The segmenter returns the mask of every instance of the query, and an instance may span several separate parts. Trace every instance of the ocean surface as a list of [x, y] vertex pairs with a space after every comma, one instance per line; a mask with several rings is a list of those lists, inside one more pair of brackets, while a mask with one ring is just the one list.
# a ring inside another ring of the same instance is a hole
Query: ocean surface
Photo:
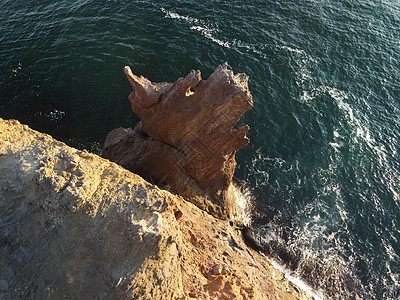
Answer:
[[218, 0], [102, 1], [80, 0], [40, 1], [0, 0], [0, 118], [15, 118], [72, 146], [99, 153], [106, 134], [116, 127], [133, 127], [139, 120], [131, 111], [127, 97], [131, 88], [123, 73], [123, 66], [129, 65], [135, 74], [140, 74], [156, 82], [165, 81], [172, 82], [194, 69], [202, 70], [202, 78], [207, 78], [218, 65], [227, 61], [234, 73], [243, 72], [250, 76], [249, 86], [254, 98], [254, 108], [243, 116], [239, 125], [249, 124], [251, 144], [237, 153], [238, 166], [235, 174], [243, 193], [252, 208], [248, 220], [253, 236], [268, 257], [290, 275], [309, 285], [318, 296], [330, 299], [400, 299], [400, 289], [400, 0], [320, 0], [286, 1], [258, 0], [226, 1]]

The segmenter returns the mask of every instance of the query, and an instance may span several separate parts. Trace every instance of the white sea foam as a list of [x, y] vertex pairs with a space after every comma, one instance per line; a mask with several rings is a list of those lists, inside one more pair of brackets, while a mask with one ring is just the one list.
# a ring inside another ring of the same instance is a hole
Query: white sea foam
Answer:
[[336, 138], [339, 138], [340, 137], [340, 133], [339, 135], [338, 130], [337, 132], [335, 129], [333, 133]]
[[55, 109], [50, 112], [51, 113], [46, 114], [46, 116], [50, 118], [54, 121], [58, 121], [62, 119], [65, 114], [65, 112], [64, 111], [60, 111], [60, 110]]
[[[299, 87], [306, 88], [307, 84], [312, 78], [310, 69], [311, 65], [315, 63], [315, 59], [314, 59], [304, 51], [304, 50], [282, 45], [276, 45], [275, 47], [286, 51], [292, 54], [294, 58], [294, 62], [297, 64], [298, 68], [295, 72], [296, 76], [296, 83]], [[307, 92], [303, 93], [304, 100], [311, 100], [307, 96]]]
[[16, 67], [11, 69], [12, 76], [16, 76], [22, 68], [22, 63], [18, 63]]
[[[271, 257], [266, 256], [262, 253], [270, 263], [273, 267], [281, 272], [285, 278], [301, 289], [314, 299], [324, 299], [321, 291], [319, 292], [316, 291], [309, 285], [302, 280], [300, 278], [295, 272], [291, 271]], [[251, 191], [245, 187], [235, 187], [235, 191], [237, 198], [237, 202], [242, 211], [242, 216], [244, 224], [247, 226], [251, 225], [253, 208], [252, 204], [255, 200], [251, 193]], [[260, 244], [267, 244], [273, 241], [277, 241], [279, 239], [277, 233], [272, 227], [268, 227], [266, 231], [263, 231], [261, 236], [258, 236]], [[315, 216], [315, 224], [319, 223], [319, 216]], [[318, 232], [322, 229], [321, 228], [317, 228]], [[313, 255], [313, 252], [308, 255]]]
[[189, 23], [199, 24], [201, 23], [199, 19], [190, 17], [191, 16], [183, 16], [175, 12], [168, 10], [163, 7], [161, 7], [161, 11], [166, 15], [164, 16], [172, 19], [176, 19], [183, 20]]
[[214, 26], [210, 27], [206, 22], [200, 19], [195, 18], [188, 16], [183, 16], [175, 12], [168, 10], [164, 9], [166, 8], [161, 7], [161, 11], [165, 14], [165, 17], [173, 19], [176, 19], [184, 21], [190, 25], [190, 29], [198, 32], [207, 38], [219, 45], [223, 47], [230, 48], [232, 44], [227, 41], [224, 41], [215, 37], [214, 33], [218, 32], [218, 28], [214, 23]]
[[251, 193], [251, 192], [248, 188], [242, 187], [240, 188], [236, 186], [234, 186], [234, 190], [237, 202], [238, 205], [241, 211], [243, 223], [246, 226], [250, 226], [252, 221], [252, 204], [255, 200]]
[[[363, 117], [359, 111], [353, 109], [351, 105], [348, 103], [350, 96], [347, 92], [328, 86], [319, 86], [309, 91], [305, 90], [303, 92], [299, 99], [308, 105], [317, 105], [311, 101], [320, 95], [327, 94], [335, 101], [337, 106], [343, 113], [348, 125], [352, 126], [351, 138], [353, 143], [357, 144], [361, 142], [368, 147], [373, 154], [377, 156], [378, 161], [381, 166], [384, 166], [387, 159], [387, 151], [384, 145], [378, 143], [371, 132], [366, 121], [363, 121]], [[338, 150], [345, 142], [344, 137], [339, 135], [339, 129], [334, 129], [334, 140], [328, 144], [336, 150]], [[342, 126], [344, 124], [338, 124]]]
[[324, 299], [323, 295], [319, 292], [316, 291], [311, 287], [303, 281], [293, 272], [289, 270], [280, 264], [275, 260], [268, 257], [264, 255], [274, 268], [278, 270], [283, 274], [285, 278], [300, 288], [313, 298], [313, 299], [320, 300]]
[[288, 46], [280, 45], [278, 45], [275, 47], [286, 50], [293, 53], [298, 54], [304, 55], [307, 53], [304, 50], [300, 49], [293, 48]]
[[239, 47], [237, 48], [245, 49], [245, 51], [250, 52], [251, 52], [260, 56], [261, 58], [266, 59], [267, 57], [261, 50], [257, 49], [256, 45], [250, 44], [247, 43], [240, 40], [234, 39], [231, 44], [234, 46]]
[[304, 101], [302, 102], [306, 102], [312, 100], [313, 100], [314, 97], [313, 96], [309, 91], [303, 91], [303, 93], [300, 97], [300, 100]]
[[[349, 96], [347, 92], [328, 86], [320, 86], [309, 92], [303, 92], [308, 94], [308, 100], [313, 99], [319, 95], [326, 93], [334, 100], [339, 109], [343, 112], [348, 124], [352, 126], [352, 130], [351, 137], [353, 142], [357, 144], [361, 142], [369, 148], [372, 153], [376, 156], [380, 166], [385, 166], [387, 159], [387, 151], [384, 145], [378, 143], [368, 127], [368, 123], [359, 111], [353, 109], [348, 102]], [[338, 135], [338, 131], [337, 128], [334, 132], [334, 137], [337, 139], [329, 144], [334, 148], [337, 149], [343, 144], [343, 137]], [[307, 97], [301, 97], [304, 102]]]
[[200, 32], [202, 35], [214, 42], [221, 46], [225, 47], [226, 48], [230, 48], [231, 46], [229, 42], [225, 41], [223, 41], [213, 36], [213, 30], [207, 27], [201, 26], [191, 26], [190, 29], [193, 30]]
[[328, 144], [335, 149], [336, 150], [337, 150], [343, 146], [344, 145], [335, 142], [332, 142]]
[[166, 9], [161, 6], [161, 11], [164, 13], [166, 18], [177, 19], [185, 22], [190, 25], [189, 29], [199, 32], [203, 36], [220, 46], [230, 49], [236, 50], [237, 52], [242, 53], [241, 50], [245, 50], [247, 52], [251, 52], [259, 56], [264, 59], [268, 58], [262, 51], [258, 49], [256, 45], [250, 44], [240, 40], [236, 39], [229, 41], [221, 39], [217, 37], [217, 33], [221, 31], [218, 28], [217, 24], [211, 24], [201, 19], [195, 18], [188, 16], [183, 16], [175, 12]]

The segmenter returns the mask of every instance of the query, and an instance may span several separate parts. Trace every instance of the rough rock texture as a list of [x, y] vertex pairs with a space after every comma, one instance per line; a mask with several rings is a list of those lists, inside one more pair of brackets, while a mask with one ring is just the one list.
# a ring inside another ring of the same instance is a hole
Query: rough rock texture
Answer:
[[111, 160], [138, 174], [155, 182], [169, 185], [179, 194], [185, 196], [201, 208], [220, 218], [233, 220], [239, 217], [232, 185], [232, 179], [236, 165], [235, 152], [247, 145], [249, 141], [246, 134], [250, 127], [246, 125], [234, 130], [234, 127], [245, 111], [251, 109], [253, 104], [251, 95], [248, 88], [248, 77], [244, 74], [234, 74], [225, 64], [218, 67], [214, 73], [206, 80], [201, 79], [200, 71], [193, 71], [184, 78], [180, 78], [174, 83], [152, 83], [148, 79], [134, 75], [128, 66], [124, 70], [134, 91], [128, 96], [133, 110], [142, 120], [133, 130], [120, 128], [113, 131], [108, 135], [104, 144], [102, 156]]
[[180, 197], [159, 189], [136, 175], [109, 161], [84, 151], [79, 151], [14, 121], [0, 120], [0, 299], [173, 299], [284, 299], [307, 298], [305, 294], [283, 278], [280, 272], [274, 270], [261, 255], [246, 247], [239, 233], [225, 221], [216, 219]]

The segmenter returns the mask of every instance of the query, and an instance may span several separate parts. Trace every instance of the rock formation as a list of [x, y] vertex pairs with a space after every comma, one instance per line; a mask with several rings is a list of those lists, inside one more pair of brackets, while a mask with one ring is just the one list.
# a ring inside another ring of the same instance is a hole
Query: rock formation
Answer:
[[134, 75], [129, 67], [123, 69], [134, 91], [128, 96], [133, 110], [141, 120], [134, 130], [119, 128], [109, 133], [104, 144], [102, 156], [111, 160], [140, 175], [157, 183], [162, 183], [170, 186], [179, 194], [184, 196], [201, 208], [220, 218], [234, 220], [240, 219], [232, 184], [232, 179], [236, 165], [235, 156], [236, 151], [244, 147], [249, 141], [246, 134], [249, 129], [247, 125], [234, 130], [234, 127], [245, 111], [252, 108], [252, 97], [248, 89], [248, 77], [244, 74], [234, 74], [225, 64], [217, 68], [213, 74], [206, 80], [201, 79], [200, 71], [192, 71], [184, 78], [180, 78], [174, 83], [152, 83], [148, 79]]
[[239, 233], [225, 221], [213, 217], [180, 197], [159, 189], [138, 176], [115, 164], [90, 153], [69, 147], [47, 135], [39, 133], [15, 121], [0, 120], [0, 299], [192, 299], [307, 299], [307, 295], [295, 287], [269, 265], [265, 258], [245, 245]]

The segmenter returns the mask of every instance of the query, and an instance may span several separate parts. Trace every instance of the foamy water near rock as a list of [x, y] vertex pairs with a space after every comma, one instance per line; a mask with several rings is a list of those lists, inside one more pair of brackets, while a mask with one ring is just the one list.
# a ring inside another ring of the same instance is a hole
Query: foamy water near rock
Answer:
[[121, 167], [96, 155], [69, 147], [48, 135], [32, 130], [15, 120], [0, 120], [0, 299], [123, 299], [127, 298], [142, 299], [284, 299], [307, 298], [305, 294], [290, 283], [259, 254], [245, 245], [240, 233], [230, 226], [228, 222], [217, 219], [180, 197], [163, 190]]

